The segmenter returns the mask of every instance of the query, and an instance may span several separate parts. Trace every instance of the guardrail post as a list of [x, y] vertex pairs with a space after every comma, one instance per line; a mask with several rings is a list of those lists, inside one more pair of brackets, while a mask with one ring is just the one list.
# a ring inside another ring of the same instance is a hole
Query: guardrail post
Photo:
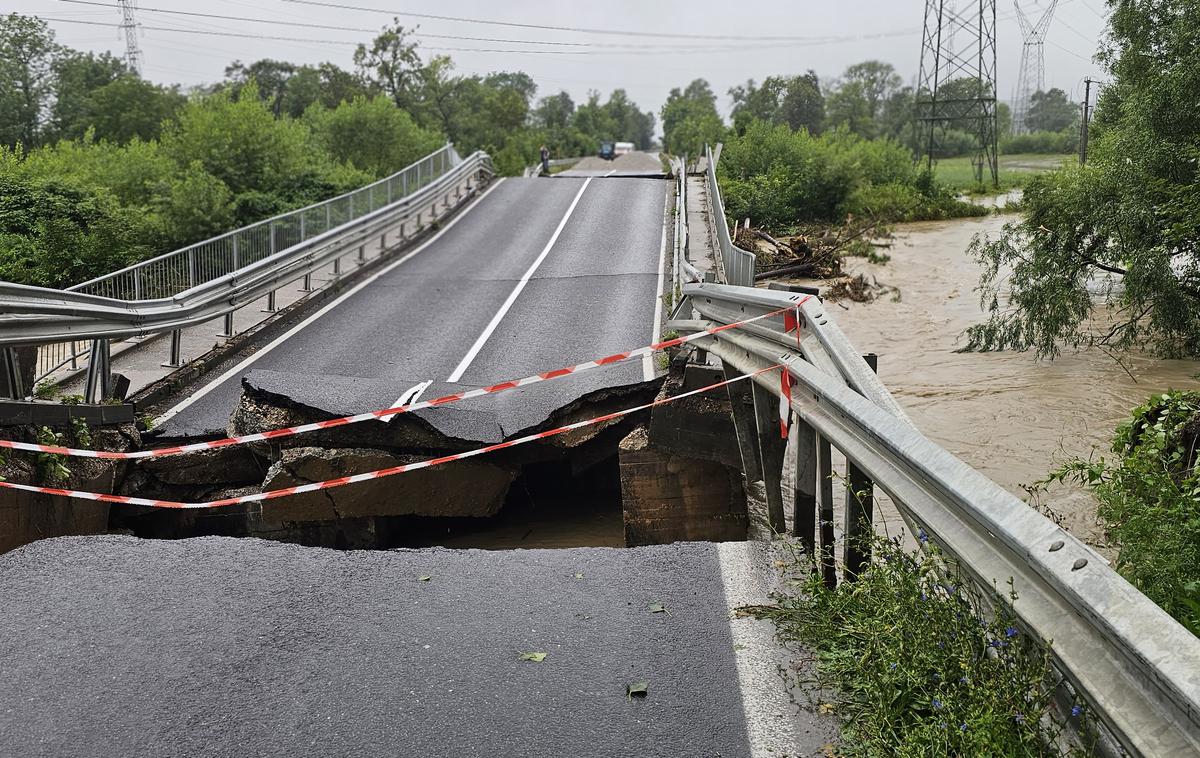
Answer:
[[[744, 382], [737, 382], [726, 385], [745, 476], [748, 482], [756, 481], [762, 478], [762, 469], [755, 434], [756, 427], [749, 389]], [[740, 374], [725, 364], [722, 371], [727, 382]]]
[[341, 274], [341, 255], [335, 257], [333, 264], [333, 276], [338, 278]]
[[831, 458], [832, 450], [831, 443], [823, 437], [817, 436], [817, 487], [819, 491], [819, 514], [820, 558], [821, 572], [825, 585], [830, 588], [835, 588], [837, 583], [836, 569], [834, 559], [834, 524], [832, 466]]
[[785, 515], [782, 497], [782, 468], [784, 460], [786, 441], [780, 434], [780, 420], [778, 411], [779, 401], [772, 393], [756, 383], [751, 383], [752, 395], [757, 431], [757, 438], [761, 464], [761, 471], [766, 493], [769, 526], [773, 532], [783, 534], [786, 530]]
[[365, 249], [365, 245], [360, 245], [358, 249], [357, 262], [360, 266], [366, 263]]
[[173, 368], [177, 368], [182, 365], [181, 348], [181, 339], [182, 333], [180, 328], [170, 331], [169, 354], [167, 362], [160, 364], [164, 367]]
[[[873, 535], [874, 484], [869, 475], [852, 461], [847, 458], [847, 487], [845, 508], [844, 575], [847, 580], [854, 580], [870, 563], [871, 549], [870, 540]], [[877, 372], [878, 358], [876, 354], [867, 354], [862, 357], [872, 371]]]
[[230, 338], [235, 337], [234, 314], [232, 310], [223, 315], [223, 329], [218, 335], [219, 337]]
[[304, 275], [301, 290], [303, 292], [313, 292], [312, 279], [312, 274], [308, 273]]
[[3, 375], [8, 398], [18, 400], [23, 399], [27, 393], [22, 380], [18, 356], [15, 347], [5, 347], [0, 352], [0, 363], [2, 363]]
[[88, 363], [85, 387], [85, 402], [92, 404], [99, 404], [108, 399], [110, 392], [111, 375], [110, 366], [110, 342], [106, 339], [97, 339], [92, 340]]
[[267, 296], [267, 304], [263, 312], [272, 313], [277, 310], [276, 301], [276, 290], [271, 290]]
[[803, 548], [815, 567], [817, 555], [816, 549], [817, 505], [817, 436], [812, 426], [798, 417], [794, 417], [792, 432], [794, 436], [793, 453], [793, 534], [800, 539]]

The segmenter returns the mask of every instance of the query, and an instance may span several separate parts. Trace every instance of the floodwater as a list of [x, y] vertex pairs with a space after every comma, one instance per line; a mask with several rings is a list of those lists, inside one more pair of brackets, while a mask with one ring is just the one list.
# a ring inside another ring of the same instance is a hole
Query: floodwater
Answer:
[[[1012, 216], [991, 217], [900, 225], [888, 264], [876, 265], [855, 258], [849, 267], [899, 289], [898, 302], [888, 294], [871, 303], [828, 303], [826, 309], [861, 351], [879, 353], [879, 375], [924, 434], [1019, 497], [1028, 498], [1021, 486], [1037, 481], [1059, 463], [1073, 456], [1106, 455], [1113, 430], [1131, 409], [1164, 389], [1196, 388], [1200, 362], [1158, 359], [1145, 354], [1123, 357], [1129, 374], [1100, 350], [1068, 352], [1051, 361], [1037, 361], [1030, 352], [956, 353], [963, 330], [982, 319], [975, 288], [980, 268], [965, 252], [975, 233], [997, 233]], [[1110, 555], [1096, 520], [1094, 499], [1085, 491], [1072, 487], [1056, 488], [1041, 503], [1063, 517], [1064, 527]]]

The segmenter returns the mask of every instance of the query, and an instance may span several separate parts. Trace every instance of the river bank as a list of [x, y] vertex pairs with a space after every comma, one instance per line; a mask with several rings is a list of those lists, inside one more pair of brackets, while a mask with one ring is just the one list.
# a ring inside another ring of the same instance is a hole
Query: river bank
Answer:
[[[875, 265], [863, 259], [848, 259], [849, 274], [862, 273], [900, 291], [869, 303], [841, 302], [827, 308], [859, 350], [879, 353], [879, 374], [923, 433], [1019, 497], [1028, 499], [1023, 487], [1039, 479], [1065, 458], [1106, 452], [1115, 426], [1152, 394], [1174, 388], [1195, 387], [1200, 361], [1161, 360], [1149, 355], [1126, 356], [1127, 373], [1111, 358], [1097, 350], [1065, 353], [1053, 361], [1039, 361], [1024, 353], [956, 353], [962, 331], [982, 317], [974, 290], [980, 268], [965, 252], [975, 233], [995, 233], [1014, 216], [996, 216], [898, 225], [889, 263]], [[1058, 488], [1042, 503], [1063, 517], [1063, 524], [1076, 535], [1112, 557], [1096, 518], [1096, 503], [1090, 494], [1078, 488]]]

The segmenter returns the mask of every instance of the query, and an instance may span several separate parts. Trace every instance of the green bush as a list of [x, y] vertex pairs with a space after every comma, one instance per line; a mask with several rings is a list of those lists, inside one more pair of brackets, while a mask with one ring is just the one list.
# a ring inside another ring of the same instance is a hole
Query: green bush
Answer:
[[803, 222], [839, 222], [849, 214], [891, 221], [944, 218], [987, 213], [984, 209], [960, 201], [927, 173], [916, 171], [908, 149], [889, 139], [866, 140], [842, 128], [815, 137], [805, 130], [795, 131], [786, 126], [757, 121], [748, 124], [743, 135], [732, 139], [722, 153], [719, 166], [723, 198], [728, 214], [735, 219], [750, 218], [754, 224], [769, 228], [786, 229]]
[[397, 171], [440, 148], [445, 142], [443, 135], [419, 127], [408, 113], [400, 109], [386, 97], [365, 98], [361, 95], [330, 110], [315, 104], [304, 113], [304, 120], [311, 128], [318, 144], [336, 161], [348, 164], [376, 178], [381, 178]]
[[[777, 606], [756, 609], [759, 615], [773, 620], [782, 639], [800, 643], [815, 655], [816, 679], [822, 698], [831, 697], [841, 721], [843, 739], [837, 754], [854, 756], [1029, 756], [1061, 754], [1055, 742], [1061, 727], [1053, 720], [1049, 647], [1020, 630], [1008, 612], [991, 613], [989, 607], [1005, 608], [1006, 603], [996, 596], [990, 603], [967, 587], [936, 547], [926, 544], [926, 552], [907, 553], [898, 542], [876, 539], [873, 564], [854, 582], [843, 582], [835, 589], [826, 588], [803, 555], [796, 562], [799, 591], [780, 598]], [[1072, 707], [1072, 717], [1083, 716], [1083, 705]]]
[[1060, 132], [1040, 131], [1008, 136], [1001, 141], [999, 145], [1000, 154], [1022, 154], [1026, 153], [1049, 154], [1060, 154], [1077, 153], [1079, 136], [1077, 129], [1071, 128]]
[[15, 176], [10, 170], [11, 162], [0, 162], [0, 280], [51, 287], [62, 287], [93, 277], [95, 273], [117, 269], [155, 252], [146, 240], [155, 238], [154, 230], [143, 216], [134, 210], [122, 207], [112, 195], [102, 190], [86, 190], [63, 183]]
[[1111, 446], [1116, 459], [1072, 460], [1052, 474], [1042, 485], [1072, 479], [1090, 487], [1099, 499], [1099, 512], [1107, 531], [1119, 546], [1116, 568], [1142, 592], [1200, 637], [1200, 468], [1196, 467], [1200, 444], [1200, 391], [1158, 394], [1132, 412], [1131, 417], [1117, 429]]

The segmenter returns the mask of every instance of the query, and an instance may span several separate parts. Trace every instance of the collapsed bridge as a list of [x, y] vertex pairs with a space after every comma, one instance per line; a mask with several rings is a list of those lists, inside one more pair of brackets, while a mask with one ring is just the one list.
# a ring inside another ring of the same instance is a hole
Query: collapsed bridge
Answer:
[[[179, 363], [187, 329], [219, 317], [234, 334], [233, 312], [270, 295], [300, 276], [309, 290], [316, 272], [362, 259], [361, 278], [329, 287], [332, 298], [317, 311], [284, 312], [247, 340], [147, 390], [159, 412], [158, 437], [116, 431], [107, 448], [121, 454], [76, 491], [11, 480], [3, 488], [47, 509], [62, 501], [110, 503], [122, 512], [143, 507], [151, 519], [171, 511], [227, 514], [245, 526], [277, 507], [309, 508], [308, 524], [347, 521], [335, 493], [370, 483], [373, 500], [435, 503], [449, 479], [402, 485], [406, 477], [480, 464], [506, 489], [531, 467], [556, 462], [579, 476], [606, 465], [619, 479], [627, 539], [667, 543], [679, 538], [740, 539], [756, 524], [756, 490], [762, 489], [761, 527], [795, 536], [829, 583], [836, 582], [834, 551], [842, 549], [848, 581], [871, 560], [855, 538], [888, 516], [887, 507], [945, 549], [981, 587], [1014, 585], [1016, 618], [1036, 638], [1051, 640], [1063, 690], [1092, 704], [1111, 749], [1149, 755], [1195, 753], [1200, 745], [1200, 644], [1079, 541], [922, 436], [812, 296], [752, 289], [754, 257], [731, 244], [715, 175], [716, 157], [706, 154], [703, 171], [690, 174], [677, 163], [674, 193], [662, 180], [604, 177], [492, 182], [485, 155], [461, 160], [449, 151], [423, 188], [390, 201], [338, 226], [325, 209], [326, 226], [267, 256], [156, 299], [56, 293], [5, 285], [0, 331], [10, 395], [26, 394], [21, 349], [59, 344], [68, 363], [78, 340], [89, 340], [85, 399], [99, 402], [113, 395], [111, 339], [154, 333], [170, 334], [170, 363]], [[714, 657], [736, 671], [746, 716], [699, 749], [748, 743], [764, 755], [743, 653], [726, 649]], [[155, 557], [157, 571], [187, 570], [205, 560], [184, 548]], [[52, 455], [89, 453], [23, 438], [19, 429], [4, 446]], [[10, 637], [21, 641], [38, 622], [35, 609], [23, 606]], [[193, 483], [178, 481], [191, 454], [212, 457]], [[449, 323], [423, 321], [405, 302], [456, 315]], [[722, 607], [737, 593], [726, 586], [704, 590]], [[657, 347], [674, 352], [668, 377], [653, 356]], [[835, 469], [842, 461], [849, 488], [835, 499]], [[209, 524], [187, 523], [177, 536], [221, 531]], [[479, 487], [454, 502], [497, 502]], [[105, 405], [98, 403], [71, 411], [105, 420]], [[244, 481], [210, 484], [243, 465]], [[87, 559], [108, 576], [114, 570], [103, 554]], [[730, 646], [709, 623], [697, 633]], [[604, 702], [599, 724], [621, 723]], [[172, 271], [194, 270], [186, 250]], [[322, 543], [323, 534], [274, 535]], [[378, 239], [374, 267], [362, 248]], [[299, 425], [313, 430], [285, 436], [279, 430]], [[695, 696], [680, 687], [671, 706]], [[70, 581], [87, 592], [87, 571]], [[130, 602], [158, 593], [141, 586]], [[61, 413], [25, 406], [13, 413]], [[140, 456], [156, 447], [172, 453]], [[590, 362], [597, 370], [568, 371]]]

